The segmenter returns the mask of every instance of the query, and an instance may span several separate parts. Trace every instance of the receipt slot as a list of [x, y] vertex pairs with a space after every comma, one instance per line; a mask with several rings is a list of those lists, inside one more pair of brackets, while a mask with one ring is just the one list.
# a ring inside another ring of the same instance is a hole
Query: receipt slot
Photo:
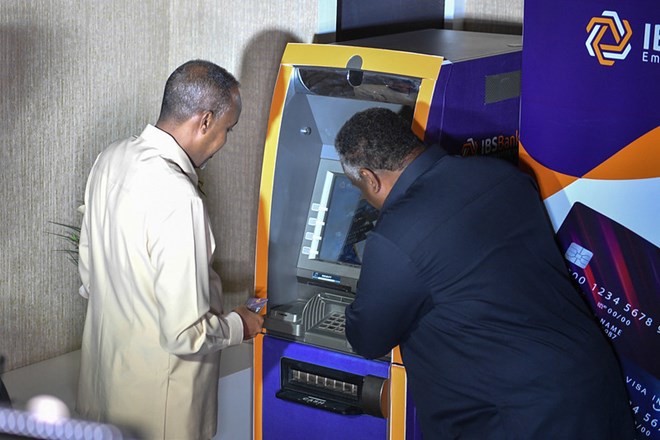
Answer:
[[256, 296], [269, 298], [263, 333], [254, 340], [254, 439], [420, 439], [414, 405], [407, 392], [405, 369], [397, 349], [383, 359], [367, 360], [355, 354], [344, 334], [344, 311], [354, 298], [366, 239], [378, 220], [378, 212], [366, 202], [344, 174], [333, 142], [339, 129], [354, 113], [373, 107], [385, 107], [400, 114], [410, 122], [412, 130], [427, 143], [440, 142], [452, 155], [491, 154], [515, 161], [517, 154], [521, 37], [445, 30], [430, 30], [345, 42], [340, 45], [289, 44], [283, 55], [272, 101], [263, 161], [258, 222], [255, 279]]
[[282, 388], [275, 394], [278, 398], [288, 400], [328, 411], [346, 415], [352, 415], [367, 414], [386, 419], [389, 404], [388, 393], [388, 379], [371, 375], [358, 375], [309, 363], [287, 358], [282, 358], [280, 367]]

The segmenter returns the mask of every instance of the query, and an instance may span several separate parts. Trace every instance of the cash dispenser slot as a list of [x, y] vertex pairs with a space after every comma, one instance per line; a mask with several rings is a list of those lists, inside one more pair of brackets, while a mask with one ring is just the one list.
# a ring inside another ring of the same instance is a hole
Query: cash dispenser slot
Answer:
[[281, 389], [275, 394], [278, 398], [294, 402], [343, 415], [355, 415], [366, 414], [381, 418], [387, 418], [389, 405], [388, 379], [370, 375], [364, 376], [287, 358], [281, 358]]

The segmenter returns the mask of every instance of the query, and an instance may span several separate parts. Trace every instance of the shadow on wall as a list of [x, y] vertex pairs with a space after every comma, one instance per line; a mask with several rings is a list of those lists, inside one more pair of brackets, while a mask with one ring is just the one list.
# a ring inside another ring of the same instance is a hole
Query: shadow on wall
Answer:
[[[249, 102], [247, 115], [251, 120], [258, 121], [258, 135], [255, 139], [259, 141], [258, 151], [260, 160], [263, 155], [263, 150], [267, 129], [267, 123], [271, 104], [272, 94], [275, 85], [282, 56], [288, 43], [300, 43], [300, 40], [290, 33], [277, 30], [266, 30], [253, 37], [246, 47], [242, 58], [240, 79], [243, 85], [242, 92]], [[261, 167], [259, 162], [259, 172]], [[258, 178], [254, 181], [258, 183]]]
[[[221, 160], [213, 162], [209, 168], [215, 169], [207, 179], [209, 205], [218, 208], [222, 218], [210, 216], [219, 243], [214, 267], [222, 279], [226, 306], [230, 309], [242, 303], [249, 297], [254, 295], [254, 273], [256, 229], [261, 169], [272, 95], [284, 49], [289, 42], [300, 42], [293, 34], [279, 30], [265, 30], [254, 36], [245, 47], [241, 63], [241, 71], [237, 76], [240, 82], [243, 108], [236, 134], [224, 148]], [[219, 173], [215, 167], [222, 167]]]
[[[28, 104], [34, 99], [31, 95], [39, 90], [39, 84], [30, 84], [30, 79], [36, 76], [28, 74], [32, 69], [30, 54], [36, 53], [33, 49], [42, 45], [46, 38], [42, 30], [35, 28], [12, 26], [8, 27], [0, 27], [0, 59], [4, 62], [11, 61], [11, 64], [5, 64], [0, 71], [0, 92], [2, 96], [0, 111], [2, 115], [0, 119], [0, 132], [3, 138], [11, 139], [13, 131], [17, 130], [19, 119], [23, 112], [27, 112]], [[2, 149], [4, 155], [9, 149], [6, 143]], [[45, 75], [37, 75], [36, 77], [45, 80]], [[3, 160], [3, 165], [7, 164]]]

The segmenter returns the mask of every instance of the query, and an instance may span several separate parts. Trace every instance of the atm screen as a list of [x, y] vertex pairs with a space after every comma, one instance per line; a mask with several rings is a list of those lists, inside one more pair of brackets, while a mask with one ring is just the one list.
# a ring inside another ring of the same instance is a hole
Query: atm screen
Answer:
[[322, 158], [318, 168], [312, 197], [309, 204], [308, 216], [298, 262], [298, 269], [311, 271], [297, 274], [304, 278], [321, 279], [339, 284], [352, 280], [357, 281], [362, 260], [363, 251], [367, 235], [374, 227], [377, 221], [378, 211], [362, 198], [360, 190], [354, 186], [344, 173], [338, 160]]
[[339, 161], [322, 157], [318, 168], [297, 266], [298, 296], [295, 300], [270, 308], [267, 327], [270, 331], [302, 337], [305, 342], [342, 351], [352, 351], [344, 336], [344, 308], [354, 300], [351, 294], [355, 292], [367, 236], [376, 224], [379, 212], [363, 199], [359, 189], [355, 187], [343, 172]]
[[328, 200], [326, 218], [322, 233], [318, 255], [321, 260], [346, 264], [361, 265], [363, 250], [367, 233], [374, 227], [378, 214], [377, 210], [361, 198], [360, 190], [356, 188], [344, 174], [333, 174], [332, 183]]

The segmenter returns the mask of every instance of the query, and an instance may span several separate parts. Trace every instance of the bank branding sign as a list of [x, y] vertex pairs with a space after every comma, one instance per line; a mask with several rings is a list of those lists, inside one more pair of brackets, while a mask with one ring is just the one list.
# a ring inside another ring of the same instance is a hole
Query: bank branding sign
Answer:
[[[620, 17], [616, 11], [604, 10], [601, 15], [592, 17], [586, 28], [587, 36], [585, 44], [588, 54], [595, 59], [603, 66], [612, 66], [617, 62], [627, 59], [632, 50], [631, 37], [638, 30], [633, 30], [629, 20]], [[644, 33], [641, 48], [635, 51], [643, 63], [660, 64], [660, 24], [643, 23], [639, 26], [639, 31]]]

